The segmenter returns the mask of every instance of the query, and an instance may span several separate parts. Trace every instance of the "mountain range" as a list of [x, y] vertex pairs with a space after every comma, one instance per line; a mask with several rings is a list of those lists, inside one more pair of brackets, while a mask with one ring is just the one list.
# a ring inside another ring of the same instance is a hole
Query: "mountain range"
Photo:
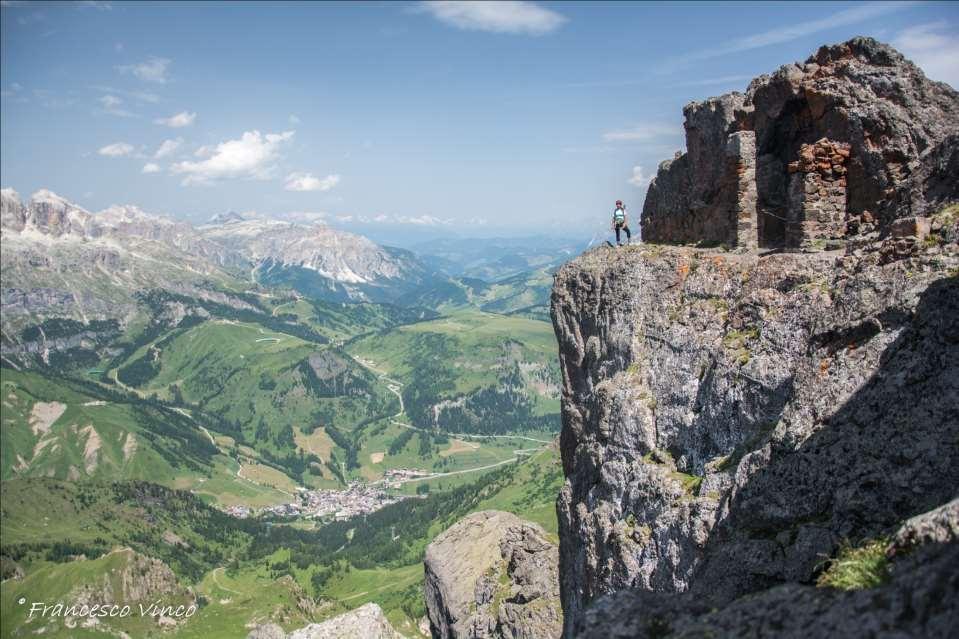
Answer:
[[380, 246], [360, 236], [321, 225], [307, 225], [269, 220], [244, 220], [235, 214], [219, 216], [202, 227], [145, 212], [134, 206], [114, 206], [94, 214], [48, 190], [37, 191], [25, 204], [13, 189], [2, 190], [3, 286], [4, 326], [17, 325], [33, 314], [66, 316], [81, 320], [123, 318], [132, 311], [131, 296], [134, 291], [152, 287], [191, 293], [204, 297], [259, 289], [263, 286], [287, 286], [316, 298], [343, 301], [392, 301], [440, 276], [408, 251]]

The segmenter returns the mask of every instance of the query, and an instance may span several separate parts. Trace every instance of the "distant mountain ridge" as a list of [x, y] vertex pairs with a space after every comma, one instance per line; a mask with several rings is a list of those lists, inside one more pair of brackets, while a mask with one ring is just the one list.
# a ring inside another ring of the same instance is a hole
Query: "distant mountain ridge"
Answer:
[[410, 290], [431, 283], [437, 276], [410, 251], [382, 247], [363, 237], [321, 225], [306, 225], [262, 219], [247, 220], [233, 211], [215, 216], [208, 225], [198, 226], [145, 212], [136, 206], [112, 206], [96, 214], [48, 190], [39, 190], [25, 204], [15, 190], [7, 188], [0, 191], [0, 211], [2, 220], [3, 268], [2, 302], [5, 326], [26, 323], [33, 317], [66, 317], [87, 321], [95, 319], [124, 319], [136, 310], [132, 295], [138, 290], [161, 288], [203, 297], [202, 291], [244, 291], [252, 285], [287, 286], [316, 298], [337, 301], [397, 301]]

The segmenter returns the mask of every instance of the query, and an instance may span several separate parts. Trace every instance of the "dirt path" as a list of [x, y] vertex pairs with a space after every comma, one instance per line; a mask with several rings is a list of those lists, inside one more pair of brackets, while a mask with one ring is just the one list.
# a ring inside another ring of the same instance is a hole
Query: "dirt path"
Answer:
[[398, 586], [402, 586], [414, 583], [419, 579], [419, 576], [415, 576], [410, 578], [396, 582], [389, 583], [369, 591], [365, 591], [358, 593], [339, 599], [340, 603], [351, 600], [370, 594], [382, 591], [386, 589]]
[[198, 427], [208, 436], [208, 437], [213, 445], [219, 450], [220, 450], [219, 446], [216, 441], [214, 437], [212, 435], [205, 427], [201, 426]]
[[[544, 445], [535, 449], [522, 449], [514, 450], [512, 458], [488, 465], [443, 473], [435, 473], [427, 476], [397, 481], [401, 484], [427, 480], [487, 470], [519, 461], [520, 457], [527, 458], [531, 457], [536, 450], [540, 450], [553, 442], [520, 435], [480, 435], [465, 433], [443, 433], [451, 437], [464, 438], [489, 438], [520, 439], [534, 442]], [[402, 395], [399, 391], [403, 384], [388, 377], [385, 372], [376, 368], [364, 359], [353, 356], [354, 361], [376, 374], [390, 392], [397, 396], [400, 404], [400, 410], [390, 418], [390, 423], [419, 432], [430, 432], [398, 420], [405, 412], [405, 408]]]
[[214, 582], [217, 587], [225, 591], [236, 594], [243, 595], [244, 593], [235, 590], [225, 586], [220, 582], [217, 576], [217, 573], [224, 570], [226, 568], [222, 566], [217, 568], [213, 570], [212, 577]]
[[399, 483], [411, 483], [420, 481], [436, 479], [451, 476], [487, 470], [518, 461], [519, 457], [515, 456], [514, 457], [489, 465], [467, 469], [442, 473], [435, 473], [431, 475], [403, 480]]

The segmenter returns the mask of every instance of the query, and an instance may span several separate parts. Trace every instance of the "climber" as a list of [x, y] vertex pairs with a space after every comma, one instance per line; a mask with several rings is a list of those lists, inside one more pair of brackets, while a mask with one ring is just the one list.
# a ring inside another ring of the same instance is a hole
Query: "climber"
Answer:
[[615, 232], [617, 246], [621, 246], [620, 235], [621, 229], [625, 231], [626, 237], [626, 244], [629, 245], [631, 238], [631, 233], [627, 223], [627, 219], [626, 208], [621, 200], [617, 200], [615, 204], [612, 220], [612, 228]]

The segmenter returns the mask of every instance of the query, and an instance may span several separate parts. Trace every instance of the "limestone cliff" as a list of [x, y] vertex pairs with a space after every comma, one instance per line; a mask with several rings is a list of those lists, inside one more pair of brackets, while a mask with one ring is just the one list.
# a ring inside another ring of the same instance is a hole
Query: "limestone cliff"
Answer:
[[558, 551], [542, 528], [506, 512], [485, 511], [466, 516], [436, 538], [427, 549], [425, 559], [425, 593], [432, 635], [440, 639], [546, 639], [559, 636], [562, 626], [558, 587]]
[[[552, 308], [564, 378], [561, 447], [566, 483], [559, 498], [561, 588], [567, 636], [586, 626], [585, 608], [602, 595], [628, 589], [657, 593], [691, 592], [699, 605], [721, 608], [747, 594], [761, 592], [779, 584], [810, 584], [844, 540], [874, 539], [892, 533], [902, 521], [948, 502], [959, 488], [959, 293], [956, 207], [932, 219], [935, 230], [925, 241], [902, 238], [842, 251], [766, 255], [650, 245], [590, 251], [562, 268], [555, 279]], [[601, 624], [628, 607], [621, 601], [588, 619]], [[602, 625], [589, 636], [601, 636], [611, 628]]]

